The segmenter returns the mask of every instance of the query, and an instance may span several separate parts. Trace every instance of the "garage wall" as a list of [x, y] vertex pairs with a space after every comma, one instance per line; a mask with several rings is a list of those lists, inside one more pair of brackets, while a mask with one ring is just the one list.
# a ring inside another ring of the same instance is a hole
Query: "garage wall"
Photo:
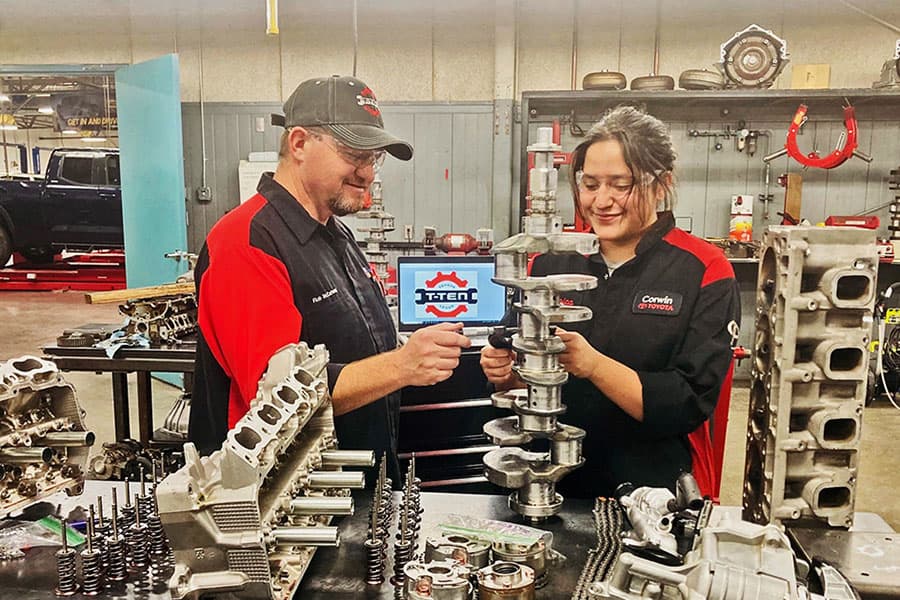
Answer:
[[[382, 104], [382, 110], [386, 126], [391, 132], [411, 142], [415, 149], [414, 159], [404, 162], [388, 157], [382, 169], [384, 201], [387, 211], [395, 215], [397, 229], [386, 236], [391, 240], [403, 240], [404, 224], [413, 226], [416, 239], [421, 239], [425, 225], [436, 226], [440, 235], [449, 231], [473, 232], [495, 222], [493, 196], [493, 104], [489, 102], [471, 103], [424, 103]], [[282, 129], [270, 126], [269, 114], [282, 111], [277, 103], [213, 103], [204, 105], [207, 155], [207, 184], [212, 190], [212, 202], [198, 202], [195, 191], [202, 183], [203, 159], [199, 104], [183, 104], [183, 133], [185, 156], [185, 181], [188, 200], [189, 248], [198, 252], [208, 231], [217, 220], [240, 203], [238, 161], [247, 159], [249, 152], [277, 151]], [[352, 217], [344, 217], [350, 228], [370, 225]], [[258, 119], [263, 119], [263, 132], [257, 130]], [[504, 214], [507, 204], [499, 203]]]
[[[524, 90], [570, 89], [574, 32], [577, 43], [577, 85], [587, 72], [603, 69], [620, 70], [630, 78], [650, 72], [657, 0], [557, 0], [454, 0], [359, 0], [358, 74], [377, 91], [390, 126], [408, 132], [418, 151], [415, 165], [389, 165], [385, 173], [385, 196], [400, 225], [412, 223], [418, 232], [425, 223], [471, 231], [490, 222], [500, 238], [518, 227], [518, 186], [514, 183], [518, 164], [512, 101]], [[174, 51], [179, 54], [184, 115], [186, 179], [192, 248], [222, 213], [238, 203], [236, 163], [251, 150], [275, 149], [276, 132], [255, 133], [255, 118], [272, 112], [302, 79], [320, 74], [349, 72], [352, 67], [352, 0], [280, 2], [280, 36], [265, 36], [264, 3], [257, 0], [84, 0], [54, 5], [52, 10], [38, 11], [26, 0], [9, 0], [0, 12], [0, 60], [3, 64], [134, 63]], [[776, 84], [788, 88], [794, 64], [831, 63], [831, 87], [869, 87], [893, 49], [897, 35], [837, 2], [816, 3], [811, 0], [764, 0], [734, 5], [697, 0], [662, 0], [660, 72], [676, 76], [684, 69], [708, 66], [717, 60], [720, 43], [750, 23], [757, 23], [786, 38], [793, 59]], [[682, 212], [694, 218], [694, 232], [721, 236], [730, 193], [761, 191], [760, 175], [740, 156], [713, 155], [696, 140], [679, 139], [682, 158]], [[828, 174], [812, 174], [808, 189], [825, 192], [828, 212], [859, 210], [877, 204], [886, 191], [882, 180], [852, 175], [853, 183], [827, 180]], [[198, 107], [202, 67], [203, 100], [207, 105], [208, 165], [213, 203], [194, 204], [200, 166]], [[900, 23], [900, 4], [894, 0], [853, 0], [886, 21]], [[890, 144], [891, 129], [884, 141], [862, 140], [879, 159], [885, 156], [880, 147]], [[714, 189], [706, 184], [712, 178], [728, 184]]]
[[[27, 0], [4, 1], [0, 22], [0, 59], [4, 64], [65, 63], [130, 63], [177, 51], [181, 60], [183, 101], [198, 101], [201, 54], [203, 64], [204, 100], [215, 102], [281, 102], [301, 79], [352, 70], [352, 1], [342, 0], [327, 3], [302, 0], [280, 3], [280, 36], [265, 36], [264, 2], [241, 0], [80, 0], [37, 10]], [[656, 0], [560, 0], [552, 2], [541, 0], [454, 0], [451, 4], [434, 0], [359, 0], [359, 75], [373, 86], [382, 101], [449, 102], [493, 99], [495, 92], [495, 58], [508, 42], [497, 30], [518, 19], [518, 69], [516, 90], [570, 89], [573, 23], [577, 23], [578, 84], [585, 73], [606, 68], [623, 72], [630, 78], [647, 74], [651, 68]], [[676, 77], [683, 69], [705, 67], [717, 60], [720, 44], [743, 27], [756, 22], [787, 39], [793, 62], [779, 80], [778, 87], [789, 87], [792, 64], [831, 63], [831, 87], [868, 87], [878, 76], [882, 63], [892, 55], [897, 34], [860, 16], [840, 3], [808, 0], [762, 0], [752, 3], [713, 3], [708, 0], [662, 0], [660, 71]], [[900, 23], [900, 4], [894, 0], [854, 0], [859, 6], [894, 24]]]

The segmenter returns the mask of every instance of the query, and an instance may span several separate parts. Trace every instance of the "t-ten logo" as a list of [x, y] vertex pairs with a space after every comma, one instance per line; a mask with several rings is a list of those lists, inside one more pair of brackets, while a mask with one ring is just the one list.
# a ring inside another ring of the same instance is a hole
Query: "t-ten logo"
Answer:
[[433, 278], [426, 279], [427, 275], [422, 273], [417, 273], [417, 286], [415, 290], [415, 307], [416, 317], [424, 319], [433, 318], [453, 318], [465, 313], [468, 319], [477, 316], [478, 291], [477, 286], [477, 273], [452, 271], [446, 273], [437, 270]]

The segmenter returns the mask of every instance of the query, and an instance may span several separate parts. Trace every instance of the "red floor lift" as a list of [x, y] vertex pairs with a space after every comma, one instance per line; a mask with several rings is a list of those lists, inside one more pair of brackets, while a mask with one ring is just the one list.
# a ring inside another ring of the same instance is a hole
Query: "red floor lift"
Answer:
[[125, 259], [123, 250], [97, 250], [92, 252], [78, 253], [66, 253], [55, 257], [54, 262], [45, 264], [35, 264], [16, 254], [13, 259], [13, 265], [0, 269], [0, 291], [37, 291], [70, 290], [100, 291], [126, 288], [125, 271]]

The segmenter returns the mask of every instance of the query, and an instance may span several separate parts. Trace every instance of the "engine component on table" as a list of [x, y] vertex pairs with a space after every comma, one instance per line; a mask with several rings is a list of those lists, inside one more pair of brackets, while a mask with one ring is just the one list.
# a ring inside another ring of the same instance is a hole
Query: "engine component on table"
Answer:
[[406, 580], [407, 597], [411, 600], [469, 600], [472, 588], [469, 579], [469, 571], [465, 566], [452, 560], [443, 561], [423, 562], [415, 561], [407, 563], [404, 569]]
[[440, 560], [454, 560], [475, 569], [479, 569], [489, 565], [491, 545], [492, 544], [457, 534], [451, 534], [438, 537], [430, 537], [425, 539], [424, 561], [428, 562]]
[[582, 86], [584, 90], [605, 90], [612, 91], [625, 89], [627, 85], [626, 76], [622, 73], [613, 71], [603, 70], [598, 72], [592, 72], [585, 75], [583, 79]]
[[[389, 532], [394, 512], [391, 487], [392, 483], [386, 474], [386, 464], [384, 455], [381, 456], [378, 468], [378, 476], [374, 486], [372, 503], [370, 507], [368, 538], [366, 547], [367, 551], [367, 572], [366, 581], [371, 584], [382, 583], [389, 542]], [[377, 548], [378, 554], [374, 554]]]
[[706, 69], [689, 69], [682, 72], [679, 77], [678, 83], [679, 87], [688, 90], [719, 90], [725, 88], [725, 77], [717, 70], [714, 71]]
[[129, 485], [130, 479], [125, 479], [125, 503], [121, 509], [121, 515], [119, 520], [120, 524], [123, 529], [123, 536], [127, 529], [136, 522], [137, 514], [137, 507], [131, 503], [131, 494]]
[[616, 491], [619, 503], [624, 510], [632, 529], [623, 532], [622, 539], [623, 546], [633, 552], [665, 564], [681, 564], [686, 553], [693, 547], [694, 539], [705, 502], [695, 479], [691, 473], [681, 473], [676, 482], [676, 495], [666, 488], [640, 487], [636, 489], [629, 483], [622, 484]]
[[67, 534], [68, 524], [67, 519], [63, 518], [61, 521], [61, 537], [62, 545], [61, 549], [56, 552], [56, 560], [58, 584], [55, 590], [56, 595], [61, 596], [71, 596], [78, 592], [79, 587], [77, 582], [76, 561], [76, 551], [68, 546]]
[[895, 88], [900, 87], [900, 40], [897, 40], [893, 57], [885, 62], [882, 67], [879, 81], [873, 82], [872, 87], [876, 89], [887, 88]]
[[152, 465], [153, 459], [149, 451], [142, 446], [140, 442], [130, 439], [126, 439], [115, 442], [105, 442], [102, 447], [102, 453], [94, 456], [90, 459], [89, 468], [92, 478], [110, 480], [138, 480], [141, 470], [149, 471]]
[[[583, 464], [581, 448], [585, 430], [557, 423], [557, 417], [565, 412], [560, 390], [569, 377], [559, 363], [558, 356], [566, 347], [561, 339], [553, 333], [552, 324], [589, 320], [593, 314], [588, 307], [560, 305], [560, 292], [594, 289], [598, 283], [594, 276], [571, 274], [530, 277], [527, 271], [529, 256], [540, 253], [566, 253], [595, 254], [600, 250], [596, 235], [585, 233], [563, 233], [556, 198], [558, 172], [554, 166], [554, 154], [561, 148], [552, 142], [552, 128], [538, 128], [537, 142], [527, 148], [534, 156], [534, 167], [530, 172], [530, 212], [524, 219], [524, 232], [495, 245], [492, 251], [496, 258], [494, 282], [522, 290], [522, 301], [512, 305], [520, 326], [512, 338], [512, 346], [518, 357], [513, 369], [520, 379], [527, 384], [527, 389], [492, 394], [493, 406], [512, 409], [516, 416], [492, 420], [484, 425], [484, 433], [500, 448], [488, 452], [483, 458], [485, 475], [493, 484], [516, 489], [509, 497], [509, 507], [529, 520], [539, 520], [557, 514], [564, 499], [556, 491], [556, 483], [569, 472]], [[510, 447], [529, 443], [536, 439], [549, 439], [550, 453], [530, 452]]]
[[724, 74], [728, 81], [728, 87], [768, 88], [772, 86], [784, 67], [790, 61], [786, 42], [771, 31], [764, 29], [757, 25], [753, 24], [736, 33], [720, 47], [720, 64]]
[[139, 334], [148, 338], [153, 345], [170, 344], [197, 331], [197, 304], [195, 294], [179, 294], [175, 295], [129, 300], [119, 307], [119, 313], [129, 319], [124, 331], [129, 335]]
[[[157, 507], [176, 562], [169, 586], [173, 599], [194, 598], [207, 594], [229, 593], [240, 599], [291, 599], [318, 546], [338, 544], [337, 529], [329, 526], [331, 515], [294, 513], [291, 508], [294, 500], [306, 497], [345, 497], [349, 491], [340, 488], [349, 483], [362, 486], [362, 474], [354, 480], [339, 469], [343, 461], [359, 464], [359, 452], [337, 452], [326, 369], [329, 357], [324, 345], [309, 349], [305, 343], [287, 346], [272, 356], [249, 410], [229, 432], [221, 449], [202, 459], [192, 443], [185, 444], [186, 466], [159, 482], [156, 491]], [[328, 451], [328, 467], [323, 465], [323, 453]], [[370, 452], [368, 466], [375, 464]]]
[[862, 414], [866, 395], [870, 340], [878, 261], [874, 231], [850, 227], [778, 227], [770, 227], [764, 236], [757, 291], [756, 332], [752, 365], [743, 496], [744, 519], [764, 524], [801, 520], [834, 527], [848, 527], [853, 523]]
[[377, 169], [370, 189], [371, 205], [355, 214], [358, 219], [374, 220], [374, 224], [369, 227], [357, 227], [358, 231], [366, 234], [364, 253], [369, 263], [373, 268], [385, 290], [386, 296], [390, 303], [396, 303], [396, 295], [387, 295], [388, 290], [397, 284], [388, 282], [389, 276], [388, 266], [389, 262], [387, 253], [380, 245], [387, 240], [385, 234], [395, 230], [395, 216], [385, 211], [383, 201], [383, 188], [380, 169]]
[[393, 558], [394, 566], [394, 574], [390, 581], [397, 589], [397, 597], [402, 598], [406, 583], [406, 578], [404, 570], [405, 565], [413, 559], [417, 546], [418, 534], [421, 522], [421, 517], [418, 490], [414, 496], [413, 489], [417, 479], [415, 475], [415, 458], [414, 454], [410, 461], [405, 478], [403, 494], [399, 507], [398, 524]]
[[127, 576], [127, 572], [125, 538], [120, 532], [120, 523], [118, 515], [118, 511], [117, 490], [113, 487], [112, 491], [111, 524], [111, 534], [107, 541], [107, 545], [109, 558], [106, 575], [108, 580], [113, 581], [123, 581]]
[[101, 561], [104, 567], [108, 566], [109, 562], [109, 551], [107, 542], [111, 531], [111, 524], [109, 520], [104, 519], [104, 514], [102, 500], [102, 496], [97, 496], [97, 518], [93, 520], [95, 539], [94, 543], [101, 555]]
[[135, 512], [135, 521], [127, 529], [125, 533], [126, 544], [128, 553], [128, 560], [131, 567], [137, 570], [142, 570], [148, 565], [149, 551], [147, 544], [148, 532], [148, 527], [142, 520], [143, 517], [139, 511]]
[[32, 356], [22, 356], [0, 364], [0, 517], [8, 516], [12, 512], [62, 490], [71, 495], [82, 494], [84, 474], [90, 446], [94, 443], [94, 433], [86, 430], [84, 419], [85, 414], [78, 401], [74, 387], [63, 378], [54, 363]]
[[548, 548], [542, 539], [530, 545], [495, 541], [492, 545], [492, 555], [494, 560], [525, 565], [532, 569], [535, 588], [543, 588], [548, 582], [550, 558]]
[[595, 533], [597, 537], [597, 545], [588, 552], [588, 557], [578, 579], [572, 595], [572, 600], [587, 600], [589, 586], [606, 579], [610, 569], [622, 550], [622, 543], [620, 535], [623, 524], [623, 514], [618, 501], [606, 498], [596, 498], [593, 512]]
[[57, 336], [57, 345], [60, 347], [90, 347], [110, 337], [117, 330], [118, 325], [90, 323], [71, 329], [65, 329], [61, 336]]
[[94, 514], [94, 508], [91, 504], [89, 513], [90, 517], [86, 524], [86, 547], [81, 551], [82, 574], [82, 594], [88, 596], [98, 595], [101, 585], [102, 555], [99, 549], [95, 547]]
[[597, 600], [629, 600], [670, 598], [684, 600], [704, 600], [708, 598], [718, 598], [730, 600], [753, 600], [763, 598], [777, 598], [781, 600], [801, 600], [809, 597], [805, 588], [798, 584], [794, 555], [786, 535], [775, 525], [760, 525], [739, 521], [700, 530], [698, 545], [687, 556], [683, 565], [669, 566], [626, 552], [621, 554], [613, 567], [609, 580], [588, 586], [588, 597]]
[[421, 526], [424, 510], [421, 505], [420, 490], [421, 479], [416, 476], [416, 468], [415, 453], [413, 453], [404, 480], [403, 494], [398, 508], [401, 515], [401, 526], [403, 522], [402, 518], [406, 518], [408, 532], [405, 537], [410, 541], [413, 554], [418, 546], [418, 538]]
[[527, 566], [509, 562], [496, 562], [479, 570], [477, 576], [479, 600], [533, 600], [535, 596], [535, 575], [533, 570]]

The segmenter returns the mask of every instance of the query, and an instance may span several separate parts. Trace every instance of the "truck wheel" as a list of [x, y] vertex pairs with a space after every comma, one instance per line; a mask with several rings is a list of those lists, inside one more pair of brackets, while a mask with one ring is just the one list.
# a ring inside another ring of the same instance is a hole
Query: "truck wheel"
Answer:
[[0, 225], [0, 268], [3, 268], [9, 260], [12, 254], [12, 244], [10, 235], [4, 227]]
[[21, 254], [26, 258], [34, 263], [43, 264], [52, 263], [55, 255], [53, 248], [50, 246], [31, 246], [22, 249]]

